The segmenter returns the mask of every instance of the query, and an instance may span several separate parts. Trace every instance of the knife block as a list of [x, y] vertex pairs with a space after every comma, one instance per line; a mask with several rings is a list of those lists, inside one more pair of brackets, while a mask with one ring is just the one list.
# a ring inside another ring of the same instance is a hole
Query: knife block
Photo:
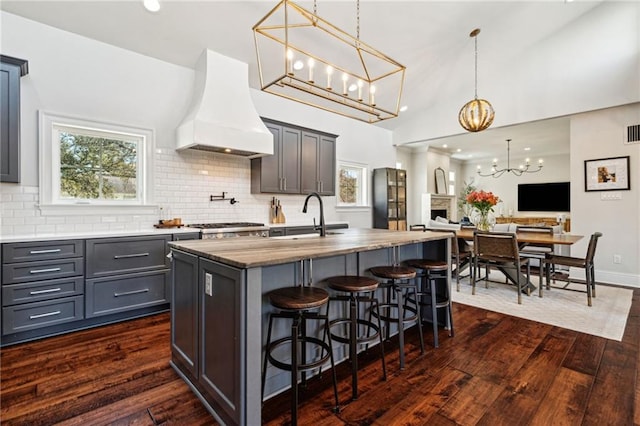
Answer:
[[270, 209], [270, 223], [275, 224], [285, 223], [286, 219], [281, 206], [271, 206]]

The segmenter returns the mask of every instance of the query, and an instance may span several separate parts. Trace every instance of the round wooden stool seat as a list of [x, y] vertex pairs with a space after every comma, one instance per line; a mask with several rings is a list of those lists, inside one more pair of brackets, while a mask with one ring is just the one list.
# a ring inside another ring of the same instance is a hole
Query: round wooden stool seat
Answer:
[[287, 287], [274, 290], [269, 293], [269, 298], [272, 305], [280, 309], [287, 310], [302, 310], [315, 308], [323, 305], [327, 303], [329, 299], [329, 295], [327, 291], [323, 289], [315, 287], [308, 287], [301, 286], [297, 287]]
[[328, 286], [332, 289], [339, 291], [353, 293], [374, 291], [378, 288], [379, 282], [373, 278], [353, 275], [346, 275], [342, 276], [338, 276], [327, 278]]
[[410, 267], [432, 271], [446, 271], [448, 268], [448, 264], [446, 261], [425, 259], [414, 259], [406, 261], [406, 262]]
[[369, 270], [373, 275], [381, 278], [397, 280], [398, 279], [411, 279], [416, 277], [416, 272], [413, 268], [402, 266], [379, 266], [375, 267], [371, 267]]

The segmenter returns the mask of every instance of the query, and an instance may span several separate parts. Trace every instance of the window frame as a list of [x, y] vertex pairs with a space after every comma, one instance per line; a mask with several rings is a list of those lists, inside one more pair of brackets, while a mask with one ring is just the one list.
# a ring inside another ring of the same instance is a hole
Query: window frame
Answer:
[[[336, 169], [337, 177], [336, 176], [337, 183], [336, 208], [348, 210], [366, 210], [370, 209], [369, 198], [370, 200], [369, 193], [368, 177], [369, 169], [368, 164], [359, 163], [351, 161], [338, 160]], [[361, 172], [361, 178], [360, 182], [361, 190], [361, 197], [356, 204], [340, 203], [340, 171], [344, 168], [358, 168]]]
[[[153, 202], [153, 163], [155, 148], [155, 131], [151, 129], [97, 121], [43, 111], [39, 111], [39, 206], [43, 215], [50, 214], [111, 214], [126, 209], [126, 213], [152, 213], [156, 207]], [[136, 173], [136, 192], [137, 196], [135, 200], [66, 200], [60, 198], [60, 148], [59, 133], [67, 129], [77, 129], [83, 134], [116, 139], [121, 139], [125, 136], [134, 137], [137, 141], [138, 147]]]

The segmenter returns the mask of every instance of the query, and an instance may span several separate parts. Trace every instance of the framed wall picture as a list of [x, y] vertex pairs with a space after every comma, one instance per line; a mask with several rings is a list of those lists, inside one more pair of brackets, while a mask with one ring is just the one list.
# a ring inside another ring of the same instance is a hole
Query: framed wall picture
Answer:
[[584, 161], [585, 167], [585, 191], [630, 190], [629, 170], [630, 166], [630, 156], [624, 156], [618, 157], [589, 160]]

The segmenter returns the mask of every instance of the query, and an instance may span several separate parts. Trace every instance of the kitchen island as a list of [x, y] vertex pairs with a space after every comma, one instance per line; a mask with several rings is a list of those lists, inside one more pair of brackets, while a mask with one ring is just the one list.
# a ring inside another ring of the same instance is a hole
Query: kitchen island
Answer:
[[[252, 237], [217, 240], [205, 240], [172, 242], [172, 294], [171, 313], [172, 365], [218, 420], [226, 424], [256, 425], [261, 423], [261, 368], [264, 345], [263, 338], [271, 309], [266, 294], [276, 288], [303, 284], [324, 287], [326, 277], [347, 274], [366, 274], [369, 267], [390, 264], [412, 258], [450, 259], [449, 233], [431, 232], [403, 232], [374, 229], [342, 229], [323, 238], [315, 234], [268, 238]], [[289, 386], [289, 372], [269, 368], [264, 396], [277, 393]], [[284, 323], [274, 327], [274, 339], [286, 334], [291, 330]], [[343, 314], [343, 306], [332, 303], [329, 315], [333, 317]], [[344, 348], [336, 344], [334, 351], [337, 359], [345, 358]]]

